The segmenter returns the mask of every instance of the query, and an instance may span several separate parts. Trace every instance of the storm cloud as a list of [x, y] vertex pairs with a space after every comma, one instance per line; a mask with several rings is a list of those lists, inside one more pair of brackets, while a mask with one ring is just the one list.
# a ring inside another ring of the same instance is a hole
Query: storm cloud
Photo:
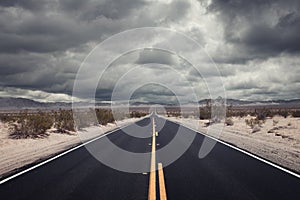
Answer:
[[[131, 70], [130, 77], [122, 82], [125, 91], [135, 86], [133, 80], [139, 83], [150, 81], [156, 82], [169, 83], [178, 89], [177, 93], [188, 102], [191, 98], [189, 88], [193, 87], [199, 98], [209, 98], [206, 84], [213, 85], [217, 78], [222, 78], [228, 98], [253, 99], [287, 99], [300, 98], [299, 94], [300, 84], [299, 56], [300, 52], [300, 2], [296, 0], [255, 0], [251, 1], [229, 0], [214, 0], [210, 1], [184, 0], [90, 0], [83, 1], [79, 0], [30, 0], [26, 1], [16, 0], [1, 0], [0, 5], [0, 96], [22, 97], [44, 101], [70, 101], [77, 72], [85, 58], [97, 45], [113, 35], [129, 29], [145, 27], [162, 27], [179, 32], [192, 39], [199, 44], [213, 61], [198, 63], [205, 72], [204, 76], [193, 69], [189, 62], [172, 53], [161, 50], [138, 50], [119, 57], [108, 69], [98, 86], [96, 96], [97, 100], [110, 101], [115, 85], [124, 74]], [[152, 100], [166, 102], [173, 91], [154, 84], [139, 88], [132, 98], [143, 101], [148, 101]], [[201, 55], [193, 55], [193, 49], [185, 49], [185, 45], [178, 41], [171, 41], [196, 58]], [[86, 75], [86, 88], [94, 80], [89, 77], [92, 73]], [[157, 43], [165, 43], [166, 36], [155, 38]], [[215, 65], [219, 68], [219, 74], [211, 70]], [[112, 44], [116, 49], [119, 44]]]
[[300, 17], [299, 12], [300, 6], [300, 2], [295, 0], [289, 0], [285, 1], [277, 0], [272, 1], [268, 0], [264, 1], [256, 0], [250, 1], [228, 0], [213, 0], [211, 5], [209, 5], [208, 10], [216, 15], [221, 22], [224, 29], [224, 38], [226, 42], [234, 45], [236, 49], [241, 49], [245, 54], [241, 60], [242, 61], [246, 61], [250, 59], [276, 56], [281, 53], [299, 53], [300, 49], [300, 37], [299, 33], [300, 29]]

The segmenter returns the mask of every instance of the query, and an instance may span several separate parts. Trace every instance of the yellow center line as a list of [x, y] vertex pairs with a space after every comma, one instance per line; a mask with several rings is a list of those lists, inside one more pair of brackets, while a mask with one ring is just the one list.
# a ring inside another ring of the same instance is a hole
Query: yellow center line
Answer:
[[153, 117], [153, 124], [152, 122], [153, 127], [152, 140], [152, 148], [151, 159], [150, 174], [149, 185], [148, 196], [148, 200], [156, 200], [156, 168], [155, 170], [156, 160], [155, 154], [156, 148], [156, 142], [155, 140], [156, 136], [155, 131], [155, 122]]
[[159, 181], [160, 198], [160, 200], [167, 200], [166, 190], [165, 186], [164, 171], [163, 173], [162, 163], [158, 163], [158, 167]]

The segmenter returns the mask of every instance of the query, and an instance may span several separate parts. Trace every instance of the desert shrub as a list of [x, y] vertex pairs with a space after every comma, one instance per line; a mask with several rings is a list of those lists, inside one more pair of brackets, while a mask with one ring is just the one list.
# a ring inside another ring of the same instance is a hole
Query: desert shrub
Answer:
[[76, 111], [76, 116], [75, 114], [74, 119], [76, 126], [76, 128], [79, 130], [88, 127], [92, 125], [97, 125], [99, 124], [97, 116], [97, 109], [95, 110], [90, 108], [90, 109], [85, 110], [85, 109]]
[[181, 115], [182, 114], [178, 111], [179, 112], [173, 111], [168, 111], [167, 114], [168, 117], [180, 117]]
[[229, 109], [227, 108], [226, 116], [229, 117], [233, 117], [235, 114], [233, 110], [231, 109]]
[[143, 112], [136, 111], [132, 111], [130, 114], [130, 117], [133, 118], [139, 118], [147, 115], [147, 113]]
[[207, 119], [211, 119], [211, 110], [208, 108], [200, 108], [200, 114], [199, 118], [202, 120]]
[[258, 119], [257, 116], [256, 118], [246, 119], [245, 120], [246, 125], [250, 126], [252, 129], [257, 125], [260, 126], [263, 124], [263, 121]]
[[52, 116], [48, 113], [43, 112], [39, 111], [38, 113], [28, 114], [27, 110], [19, 115], [17, 121], [11, 124], [10, 132], [9, 137], [14, 139], [29, 138], [39, 138], [48, 136], [47, 129], [50, 129], [53, 124], [53, 120]]
[[114, 110], [113, 113], [114, 119], [117, 120], [121, 120], [131, 117], [131, 113], [128, 114], [127, 111], [123, 110]]
[[85, 119], [85, 117], [83, 113], [81, 116], [74, 118], [74, 119], [76, 126], [75, 126], [77, 130], [80, 130], [84, 128], [89, 127], [90, 125]]
[[289, 114], [288, 110], [284, 109], [285, 110], [279, 109], [278, 111], [278, 115], [283, 116], [285, 119]]
[[237, 115], [235, 116], [243, 117], [247, 116], [247, 113], [244, 111], [239, 111]]
[[172, 116], [177, 117], [181, 117], [181, 113], [179, 112], [172, 112]]
[[207, 119], [211, 119], [212, 117], [211, 108], [212, 110], [212, 104], [211, 100], [207, 100], [206, 102], [206, 106], [204, 107], [199, 108], [199, 118], [202, 120]]
[[266, 110], [262, 110], [257, 112], [257, 117], [255, 117], [259, 120], [264, 120], [262, 121], [266, 120], [266, 118], [268, 115], [268, 111]]
[[212, 122], [216, 123], [220, 123], [220, 122], [225, 120], [224, 116], [226, 115], [226, 107], [224, 106], [224, 102], [221, 101], [221, 98], [216, 99], [218, 100], [214, 100], [214, 104], [211, 105], [211, 117]]
[[248, 114], [252, 116], [255, 114], [253, 114], [254, 112], [253, 111], [249, 111], [249, 112], [242, 110], [238, 111], [238, 112], [236, 116], [240, 117], [243, 118], [241, 117], [246, 117]]
[[56, 111], [53, 113], [55, 122], [54, 125], [54, 126], [57, 130], [57, 132], [62, 133], [67, 133], [69, 131], [75, 131], [75, 126], [73, 116], [73, 114], [71, 110], [64, 110], [60, 109], [59, 111]]
[[275, 126], [280, 122], [278, 120], [274, 120], [273, 118], [273, 126]]
[[295, 110], [291, 112], [292, 117], [299, 118], [300, 116], [300, 110]]
[[104, 125], [106, 125], [108, 123], [113, 123], [115, 120], [113, 116], [113, 114], [111, 110], [103, 109], [96, 109], [96, 116], [99, 123], [99, 124]]
[[247, 116], [247, 112], [244, 110], [238, 110], [228, 109], [226, 115], [228, 117], [243, 117]]
[[277, 111], [273, 109], [269, 108], [266, 108], [261, 111], [261, 112], [263, 116], [261, 117], [265, 117], [266, 119], [266, 117], [273, 118], [277, 113]]
[[189, 116], [189, 113], [182, 112], [182, 114], [181, 114], [183, 118], [189, 118], [190, 114]]
[[265, 113], [258, 113], [256, 118], [259, 120], [264, 120], [262, 121], [266, 120], [267, 117]]
[[12, 115], [8, 114], [0, 114], [0, 121], [4, 123], [12, 122], [16, 121], [16, 117]]
[[231, 118], [226, 118], [225, 123], [227, 126], [233, 126], [234, 124], [233, 119]]
[[280, 109], [268, 108], [250, 109], [239, 109], [229, 108], [227, 111], [226, 115], [229, 117], [243, 117], [249, 115], [254, 117], [258, 117], [259, 120], [264, 120], [267, 118], [273, 118], [276, 114], [285, 118], [289, 116], [290, 115], [294, 117], [300, 117], [300, 110], [296, 109]]
[[252, 119], [245, 119], [245, 121], [246, 125], [251, 127], [252, 129], [254, 126]]

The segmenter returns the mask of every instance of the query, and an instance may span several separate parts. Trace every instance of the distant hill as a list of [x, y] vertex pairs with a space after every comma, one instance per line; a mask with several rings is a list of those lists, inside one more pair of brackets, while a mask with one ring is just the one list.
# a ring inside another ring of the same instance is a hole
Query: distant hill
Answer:
[[[69, 108], [69, 110], [72, 106], [72, 103], [60, 102], [40, 102], [29, 99], [23, 98], [4, 97], [0, 97], [0, 109], [5, 110], [24, 109], [50, 109], [65, 108]], [[84, 102], [75, 102], [76, 106], [83, 107], [89, 107], [93, 105], [92, 103]], [[103, 107], [108, 106], [111, 104], [107, 103], [96, 103], [95, 106], [98, 107]]]
[[[255, 104], [288, 104], [298, 104], [300, 103], [300, 99], [284, 100], [276, 100], [258, 101], [249, 101], [245, 100], [231, 99], [226, 99], [226, 104], [228, 105], [232, 104], [233, 105], [238, 105]], [[206, 104], [207, 101], [210, 101], [210, 99], [203, 99], [198, 102], [200, 104]]]
[[[254, 101], [247, 101], [243, 100], [231, 99], [226, 99], [226, 104], [229, 105], [244, 105], [257, 103]], [[211, 99], [210, 99], [203, 99], [198, 102], [201, 105], [208, 104], [206, 103], [211, 101]]]
[[[285, 107], [289, 108], [296, 107], [300, 107], [300, 99], [284, 100], [275, 100], [257, 101], [252, 101], [233, 99], [226, 99], [226, 105], [229, 106], [253, 106], [251, 107], [260, 106], [264, 106], [281, 107]], [[206, 102], [212, 101], [209, 99], [203, 99], [198, 102], [198, 104], [202, 105], [206, 105], [208, 103]]]
[[[4, 110], [23, 109], [38, 108], [43, 109], [43, 108], [47, 109], [68, 108], [72, 108], [72, 103], [58, 102], [50, 102], [48, 103], [40, 102], [24, 98], [2, 97], [0, 97], [0, 109]], [[299, 107], [300, 105], [300, 99], [284, 100], [262, 101], [250, 101], [234, 99], [227, 99], [226, 103], [229, 107], [230, 105], [235, 106], [255, 106], [276, 105], [290, 107], [294, 106]], [[158, 105], [158, 104], [166, 106], [179, 106], [171, 103], [145, 102], [130, 102], [130, 106], [143, 106]], [[190, 103], [186, 105], [205, 105], [211, 99], [204, 99], [196, 103]], [[75, 105], [84, 107], [88, 106], [92, 106], [94, 104], [83, 102], [79, 102]], [[100, 107], [110, 106], [110, 103], [96, 103], [95, 106]], [[220, 97], [217, 100], [220, 102], [225, 100]]]
[[10, 109], [35, 108], [43, 108], [62, 107], [68, 107], [72, 104], [68, 103], [59, 102], [53, 103], [46, 103], [35, 101], [30, 99], [22, 98], [4, 97], [0, 97], [0, 108], [3, 109]]
[[37, 102], [29, 99], [21, 98], [12, 98], [0, 97], [0, 106], [3, 107], [9, 108], [12, 107], [22, 108], [23, 107], [39, 107], [43, 106], [43, 103]]
[[167, 103], [151, 102], [138, 102], [134, 101], [129, 103], [131, 104], [129, 105], [134, 106], [145, 106], [158, 105], [173, 106], [178, 106], [177, 104], [171, 103]]

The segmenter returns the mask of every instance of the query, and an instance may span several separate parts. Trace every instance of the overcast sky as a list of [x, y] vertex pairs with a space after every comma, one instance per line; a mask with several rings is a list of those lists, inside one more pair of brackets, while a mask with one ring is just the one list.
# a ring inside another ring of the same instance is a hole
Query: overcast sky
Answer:
[[[113, 35], [129, 29], [144, 27], [162, 27], [169, 28], [184, 34], [198, 42], [213, 60], [220, 71], [226, 92], [228, 98], [256, 100], [289, 99], [300, 98], [300, 0], [213, 0], [209, 1], [183, 0], [19, 0], [0, 0], [0, 96], [23, 97], [41, 101], [71, 101], [74, 81], [78, 70], [85, 57], [100, 43]], [[209, 98], [205, 83], [214, 83], [216, 79], [220, 78], [218, 74], [210, 73], [210, 65], [202, 64], [203, 68], [207, 70], [206, 80], [192, 70], [189, 63], [176, 55], [161, 51], [136, 50], [118, 58], [112, 64], [99, 84], [96, 95], [97, 100], [110, 101], [112, 92], [118, 81], [122, 84], [122, 92], [137, 88], [131, 98], [141, 101], [175, 101], [174, 94], [182, 97], [184, 101], [191, 101], [191, 87], [195, 92], [198, 98]], [[177, 91], [168, 88], [162, 83], [170, 83]], [[82, 100], [85, 96], [77, 96], [74, 100]], [[171, 42], [182, 46], [177, 39]], [[88, 87], [89, 81], [81, 82]], [[150, 82], [163, 84], [145, 84]], [[193, 49], [187, 49], [191, 54]], [[126, 76], [130, 70], [130, 76]], [[164, 39], [162, 35], [160, 42]]]

